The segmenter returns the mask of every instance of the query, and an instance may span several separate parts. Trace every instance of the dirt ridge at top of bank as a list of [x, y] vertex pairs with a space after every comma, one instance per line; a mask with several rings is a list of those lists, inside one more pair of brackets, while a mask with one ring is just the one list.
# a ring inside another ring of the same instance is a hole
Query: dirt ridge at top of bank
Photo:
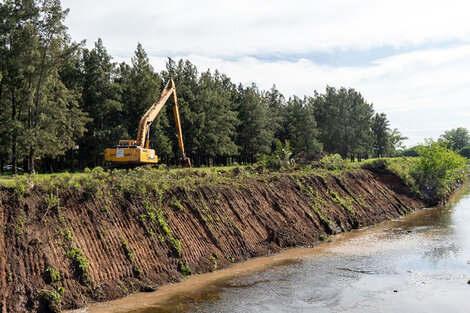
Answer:
[[365, 170], [269, 173], [252, 169], [239, 169], [217, 175], [200, 171], [169, 171], [148, 169], [112, 174], [98, 171], [92, 175], [77, 177], [70, 175], [58, 176], [55, 181], [41, 182], [27, 178], [15, 188], [0, 188], [0, 312], [51, 312], [82, 307], [90, 303], [118, 298], [134, 292], [154, 290], [164, 284], [181, 280], [188, 275], [213, 271], [249, 258], [271, 254], [288, 247], [311, 246], [331, 235], [371, 225], [406, 214], [424, 207], [424, 203], [410, 191], [400, 178], [389, 172], [375, 173]]

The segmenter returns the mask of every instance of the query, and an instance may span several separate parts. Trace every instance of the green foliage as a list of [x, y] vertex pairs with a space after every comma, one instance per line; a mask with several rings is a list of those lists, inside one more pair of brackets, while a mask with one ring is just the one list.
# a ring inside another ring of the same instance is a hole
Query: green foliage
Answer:
[[46, 205], [46, 209], [58, 208], [60, 204], [60, 198], [51, 193], [45, 195], [44, 201]]
[[467, 129], [463, 127], [458, 127], [458, 128], [447, 131], [442, 135], [440, 136], [440, 140], [444, 142], [447, 147], [448, 148], [454, 150], [459, 150], [470, 144], [470, 135], [468, 129]]
[[464, 147], [459, 151], [459, 154], [467, 158], [468, 160], [470, 157], [470, 145], [468, 145]]
[[395, 154], [397, 148], [401, 148], [403, 144], [403, 140], [407, 139], [407, 137], [403, 137], [397, 129], [390, 130], [389, 125], [389, 121], [384, 113], [376, 113], [372, 118], [371, 122], [372, 138], [372, 155], [379, 157], [390, 156]]
[[72, 241], [73, 240], [73, 236], [71, 231], [69, 229], [65, 229], [64, 231], [63, 229], [63, 235], [64, 239], [68, 241]]
[[15, 229], [15, 234], [16, 236], [20, 236], [22, 235], [24, 231], [24, 227], [27, 221], [25, 217], [23, 216], [18, 216], [16, 220]]
[[102, 163], [102, 154], [105, 148], [115, 145], [119, 139], [127, 137], [127, 133], [123, 126], [122, 114], [123, 106], [121, 99], [120, 88], [115, 79], [117, 72], [117, 68], [115, 63], [111, 62], [112, 57], [107, 52], [101, 39], [98, 40], [92, 50], [84, 49], [82, 57], [81, 79], [82, 83], [81, 102], [81, 107], [91, 118], [86, 125], [87, 131], [80, 141], [80, 164], [87, 166], [95, 166]]
[[302, 99], [295, 96], [290, 98], [286, 106], [286, 119], [287, 129], [286, 129], [288, 141], [292, 144], [292, 149], [295, 154], [303, 151], [306, 152], [318, 152], [322, 150], [322, 145], [318, 140], [319, 132], [315, 118], [314, 99], [305, 97]]
[[55, 305], [60, 307], [62, 301], [62, 297], [65, 292], [65, 288], [60, 286], [57, 290], [53, 291], [45, 290], [41, 290], [39, 293], [40, 297], [42, 297], [44, 301], [52, 303], [56, 304]]
[[188, 276], [191, 275], [191, 271], [190, 267], [186, 264], [185, 264], [182, 262], [180, 262], [180, 270], [184, 276]]
[[72, 244], [64, 249], [66, 249], [66, 255], [72, 262], [76, 272], [80, 278], [82, 283], [86, 284], [90, 284], [90, 279], [88, 273], [88, 268], [89, 260], [84, 257], [83, 255], [83, 251]]
[[72, 246], [68, 252], [67, 250], [66, 256], [76, 263], [78, 267], [79, 268], [84, 271], [88, 271], [88, 266], [89, 260], [83, 257], [83, 251], [80, 249]]
[[240, 157], [243, 162], [253, 163], [255, 155], [259, 153], [269, 153], [271, 149], [271, 145], [274, 139], [274, 129], [270, 122], [269, 118], [268, 107], [256, 86], [252, 85], [251, 87], [243, 88], [241, 86], [237, 89], [240, 96], [240, 104], [238, 108], [238, 117], [240, 121], [240, 124], [237, 130], [238, 136], [237, 142], [240, 147]]
[[61, 8], [60, 1], [4, 1], [1, 6], [2, 34], [0, 41], [1, 74], [0, 119], [0, 155], [10, 154], [12, 158], [13, 174], [17, 173], [18, 158], [25, 156], [28, 173], [33, 171], [33, 161], [35, 157], [52, 157], [62, 155], [76, 144], [77, 138], [83, 135], [86, 118], [78, 106], [78, 93], [72, 88], [67, 88], [61, 78], [60, 73], [70, 56], [78, 51], [79, 45], [70, 42], [66, 27], [63, 23], [68, 11]]
[[217, 270], [218, 265], [217, 258], [218, 257], [212, 256], [210, 258], [209, 256], [209, 261], [210, 259], [213, 263], [213, 270]]
[[326, 90], [325, 94], [316, 94], [314, 99], [315, 115], [315, 119], [320, 130], [319, 138], [323, 146], [324, 150], [330, 153], [337, 153], [344, 157], [362, 157], [367, 156], [370, 152], [372, 141], [371, 120], [374, 112], [371, 104], [365, 101], [361, 94], [353, 89], [340, 88], [338, 89], [328, 86]]
[[412, 190], [416, 190], [416, 183], [414, 179], [410, 174], [411, 169], [418, 162], [419, 158], [415, 157], [401, 157], [399, 158], [389, 158], [371, 159], [360, 162], [353, 164], [350, 163], [349, 166], [354, 166], [369, 170], [374, 172], [383, 173], [390, 172], [396, 175], [402, 179], [405, 184], [409, 186]]
[[355, 214], [355, 212], [352, 206], [352, 202], [353, 202], [352, 198], [348, 197], [345, 199], [341, 198], [339, 194], [337, 192], [330, 190], [329, 192], [334, 202], [335, 201], [337, 203], [352, 216], [356, 215]]
[[[161, 209], [157, 209], [148, 201], [144, 201], [144, 205], [146, 209], [146, 214], [141, 214], [141, 222], [148, 222], [152, 226], [153, 224], [157, 224], [159, 228], [163, 234], [161, 238], [162, 244], [167, 240], [171, 247], [173, 251], [177, 253], [180, 258], [181, 256], [181, 244], [180, 240], [174, 237], [172, 230], [171, 230], [165, 217], [165, 212]], [[154, 234], [153, 228], [150, 226], [149, 234], [152, 235]]]
[[62, 281], [62, 277], [59, 271], [49, 266], [48, 266], [45, 271], [51, 283], [51, 285], [56, 286], [58, 282]]
[[323, 157], [319, 162], [319, 165], [324, 168], [328, 170], [341, 170], [345, 169], [348, 163], [347, 161], [342, 158], [339, 154], [331, 154], [333, 155], [328, 155]]
[[419, 147], [420, 146], [414, 146], [407, 149], [398, 150], [396, 154], [396, 156], [401, 157], [418, 157], [419, 155], [418, 151]]
[[436, 203], [443, 199], [449, 194], [451, 186], [455, 184], [460, 180], [466, 179], [466, 173], [468, 166], [465, 158], [453, 151], [447, 148], [446, 144], [441, 142], [428, 141], [426, 146], [422, 146], [419, 150], [420, 159], [411, 170], [411, 176], [415, 179], [417, 186], [425, 199], [432, 204]]
[[283, 145], [280, 141], [276, 141], [276, 150], [270, 155], [257, 155], [258, 160], [259, 160], [257, 164], [264, 166], [271, 169], [277, 170], [290, 168], [292, 164], [292, 160], [291, 159], [292, 153], [289, 142], [287, 140]]
[[170, 208], [171, 206], [174, 210], [184, 212], [185, 210], [184, 206], [177, 200], [172, 200], [169, 202]]
[[133, 261], [134, 252], [130, 249], [129, 245], [128, 240], [123, 237], [124, 236], [119, 236], [120, 241], [126, 256], [128, 260], [132, 263]]

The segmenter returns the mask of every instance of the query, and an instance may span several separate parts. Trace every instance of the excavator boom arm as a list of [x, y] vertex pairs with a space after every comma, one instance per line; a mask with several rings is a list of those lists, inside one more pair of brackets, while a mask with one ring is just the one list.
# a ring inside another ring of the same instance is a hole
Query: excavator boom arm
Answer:
[[182, 134], [181, 121], [180, 117], [178, 104], [177, 99], [176, 90], [173, 79], [170, 78], [160, 95], [160, 97], [147, 111], [143, 116], [139, 124], [137, 135], [136, 143], [138, 146], [145, 147], [148, 134], [149, 128], [169, 98], [171, 97], [174, 105], [173, 110], [176, 126], [179, 147], [182, 153], [183, 161], [189, 164], [189, 159], [187, 159], [185, 154], [183, 141]]

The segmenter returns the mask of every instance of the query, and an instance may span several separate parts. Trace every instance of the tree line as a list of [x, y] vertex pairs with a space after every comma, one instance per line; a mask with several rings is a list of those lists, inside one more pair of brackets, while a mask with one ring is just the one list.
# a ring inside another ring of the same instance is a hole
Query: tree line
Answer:
[[[287, 98], [274, 86], [268, 90], [261, 90], [254, 84], [247, 86], [235, 83], [227, 76], [217, 71], [200, 71], [190, 61], [168, 59], [165, 69], [158, 72], [152, 66], [142, 44], [138, 44], [130, 63], [115, 63], [100, 39], [90, 49], [85, 47], [85, 42], [73, 42], [63, 24], [69, 10], [63, 10], [59, 0], [2, 0], [0, 10], [0, 170], [10, 163], [15, 174], [19, 166], [29, 173], [39, 168], [44, 171], [59, 170], [74, 170], [103, 165], [103, 149], [116, 145], [118, 140], [135, 138], [140, 117], [157, 98], [169, 77], [174, 77], [180, 108], [185, 148], [194, 165], [216, 165], [255, 162], [260, 154], [269, 154], [276, 146], [276, 141], [289, 141], [294, 154], [303, 151], [336, 153], [350, 159], [392, 155], [404, 138], [397, 129], [391, 129], [385, 113], [375, 113], [372, 103], [367, 102], [360, 93], [352, 88], [326, 87], [324, 94], [314, 91], [312, 96], [292, 96]], [[152, 125], [150, 135], [151, 145], [164, 163], [176, 163], [179, 155], [171, 105], [167, 105]]]
[[[451, 150], [458, 153], [463, 157], [470, 158], [470, 133], [468, 129], [464, 127], [459, 127], [446, 131], [437, 138], [437, 143], [442, 145]], [[402, 149], [396, 153], [396, 156], [409, 156], [414, 157], [419, 155], [419, 150], [424, 146], [430, 145], [427, 143], [432, 141], [431, 139], [427, 139], [425, 144], [419, 144], [406, 149]]]

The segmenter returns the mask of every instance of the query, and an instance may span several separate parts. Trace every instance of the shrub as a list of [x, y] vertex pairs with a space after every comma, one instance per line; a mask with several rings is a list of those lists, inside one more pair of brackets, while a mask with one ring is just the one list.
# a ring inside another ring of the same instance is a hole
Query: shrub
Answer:
[[462, 148], [459, 152], [460, 155], [465, 157], [469, 159], [470, 159], [470, 145], [468, 146], [466, 146]]
[[276, 143], [276, 150], [270, 155], [259, 154], [257, 157], [258, 160], [257, 165], [261, 165], [274, 170], [278, 170], [288, 168], [292, 165], [292, 158], [291, 160], [292, 153], [289, 142], [287, 140], [284, 145], [278, 140]]
[[188, 276], [191, 275], [191, 271], [190, 267], [182, 262], [180, 262], [180, 269], [182, 273], [184, 276]]
[[426, 201], [430, 204], [436, 204], [443, 199], [449, 194], [451, 186], [460, 180], [464, 180], [466, 177], [467, 164], [466, 159], [455, 152], [447, 148], [445, 143], [440, 142], [428, 141], [426, 146], [421, 146], [419, 150], [420, 159], [411, 169], [411, 175], [415, 180], [418, 188]]
[[347, 161], [343, 159], [342, 158], [339, 154], [331, 154], [333, 155], [328, 155], [323, 157], [319, 162], [319, 165], [324, 168], [328, 170], [340, 170], [344, 169], [347, 165]]
[[44, 200], [47, 209], [58, 208], [60, 204], [60, 198], [51, 193], [46, 195], [44, 199]]

